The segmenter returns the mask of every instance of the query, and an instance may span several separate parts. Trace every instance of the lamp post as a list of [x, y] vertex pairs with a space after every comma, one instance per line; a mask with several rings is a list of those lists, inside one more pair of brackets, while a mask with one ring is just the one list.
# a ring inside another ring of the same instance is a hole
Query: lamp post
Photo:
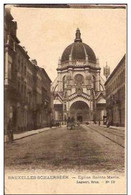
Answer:
[[19, 121], [20, 109], [20, 103], [18, 101], [17, 106], [17, 112], [16, 116], [17, 114], [16, 123], [16, 127], [19, 131]]
[[119, 97], [116, 102], [118, 107], [119, 117], [119, 124], [117, 125], [121, 126], [121, 103], [119, 99]]
[[110, 98], [111, 113], [111, 125], [115, 124], [114, 123], [113, 117], [114, 119], [113, 113], [114, 101], [114, 97], [112, 95]]
[[94, 88], [91, 88], [92, 97], [93, 103], [93, 121], [96, 125], [96, 106], [95, 97], [95, 93]]

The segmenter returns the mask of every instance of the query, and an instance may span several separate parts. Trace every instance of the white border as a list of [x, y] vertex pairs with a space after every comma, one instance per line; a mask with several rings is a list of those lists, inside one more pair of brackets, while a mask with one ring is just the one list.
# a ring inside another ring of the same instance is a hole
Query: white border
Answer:
[[0, 43], [2, 43], [1, 45], [0, 54], [0, 78], [0, 91], [1, 89], [0, 96], [0, 103], [1, 101], [0, 108], [0, 152], [1, 157], [0, 164], [0, 194], [2, 195], [4, 194], [3, 183], [4, 182], [3, 177], [4, 166], [3, 163], [3, 110], [4, 106], [3, 101], [3, 63], [4, 65], [3, 56], [3, 14], [3, 8], [4, 4], [32, 4], [30, 3], [39, 4], [62, 4], [80, 3], [84, 3], [99, 4], [97, 3], [108, 4], [112, 3], [115, 4], [123, 4], [127, 3], [128, 5], [128, 35], [129, 35], [127, 39], [128, 43], [128, 67], [128, 92], [127, 90], [128, 98], [129, 102], [127, 107], [128, 111], [128, 135], [128, 179], [128, 194], [130, 195], [131, 193], [131, 187], [130, 183], [131, 179], [130, 180], [131, 172], [131, 156], [130, 152], [131, 144], [130, 137], [131, 139], [131, 127], [130, 122], [131, 110], [131, 106], [130, 102], [131, 98], [131, 86], [130, 88], [131, 82], [131, 64], [130, 55], [131, 50], [130, 45], [131, 41], [130, 37], [131, 33], [130, 27], [131, 21], [131, 1], [128, 0], [124, 1], [121, 0], [117, 1], [118, 0], [114, 1], [112, 0], [107, 2], [107, 1], [94, 0], [96, 1], [94, 2], [91, 0], [83, 0], [79, 1], [73, 0], [68, 1], [62, 0], [54, 0], [56, 1], [48, 0], [44, 1], [40, 0], [35, 1], [31, 0], [24, 0], [17, 2], [19, 1], [11, 0], [1, 0], [0, 3]]

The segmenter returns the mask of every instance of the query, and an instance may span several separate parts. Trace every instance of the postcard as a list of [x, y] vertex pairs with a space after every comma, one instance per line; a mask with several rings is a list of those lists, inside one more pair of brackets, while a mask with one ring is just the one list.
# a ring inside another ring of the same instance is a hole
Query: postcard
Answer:
[[95, 194], [126, 194], [127, 172], [126, 162], [127, 154], [126, 102], [127, 60], [126, 50], [127, 14], [127, 4], [13, 4], [6, 4], [4, 7], [4, 115], [4, 146], [5, 168], [5, 194]]

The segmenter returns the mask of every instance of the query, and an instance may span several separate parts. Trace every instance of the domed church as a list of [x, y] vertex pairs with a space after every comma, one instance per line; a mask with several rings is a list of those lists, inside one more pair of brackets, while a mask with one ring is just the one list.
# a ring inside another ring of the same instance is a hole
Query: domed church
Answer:
[[51, 88], [53, 97], [53, 111], [54, 109], [53, 117], [55, 121], [66, 121], [68, 117], [74, 117], [75, 121], [84, 122], [98, 121], [102, 121], [105, 115], [106, 115], [105, 110], [106, 101], [105, 100], [105, 93], [104, 82], [100, 74], [101, 70], [98, 59], [97, 59], [95, 54], [91, 47], [86, 44], [82, 42], [80, 30], [78, 28], [76, 31], [75, 38], [73, 43], [66, 47], [58, 63], [57, 73], [57, 77], [53, 83]]

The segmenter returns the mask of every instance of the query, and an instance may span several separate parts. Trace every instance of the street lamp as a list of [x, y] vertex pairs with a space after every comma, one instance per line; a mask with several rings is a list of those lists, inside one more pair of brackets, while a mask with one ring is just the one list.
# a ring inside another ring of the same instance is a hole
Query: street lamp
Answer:
[[113, 113], [114, 101], [114, 97], [112, 95], [110, 98], [110, 103], [111, 115], [111, 122], [110, 120], [111, 124], [112, 126], [114, 122], [113, 117], [114, 119]]
[[95, 93], [94, 88], [91, 88], [92, 97], [93, 101], [93, 120], [96, 125], [96, 106], [95, 97]]

